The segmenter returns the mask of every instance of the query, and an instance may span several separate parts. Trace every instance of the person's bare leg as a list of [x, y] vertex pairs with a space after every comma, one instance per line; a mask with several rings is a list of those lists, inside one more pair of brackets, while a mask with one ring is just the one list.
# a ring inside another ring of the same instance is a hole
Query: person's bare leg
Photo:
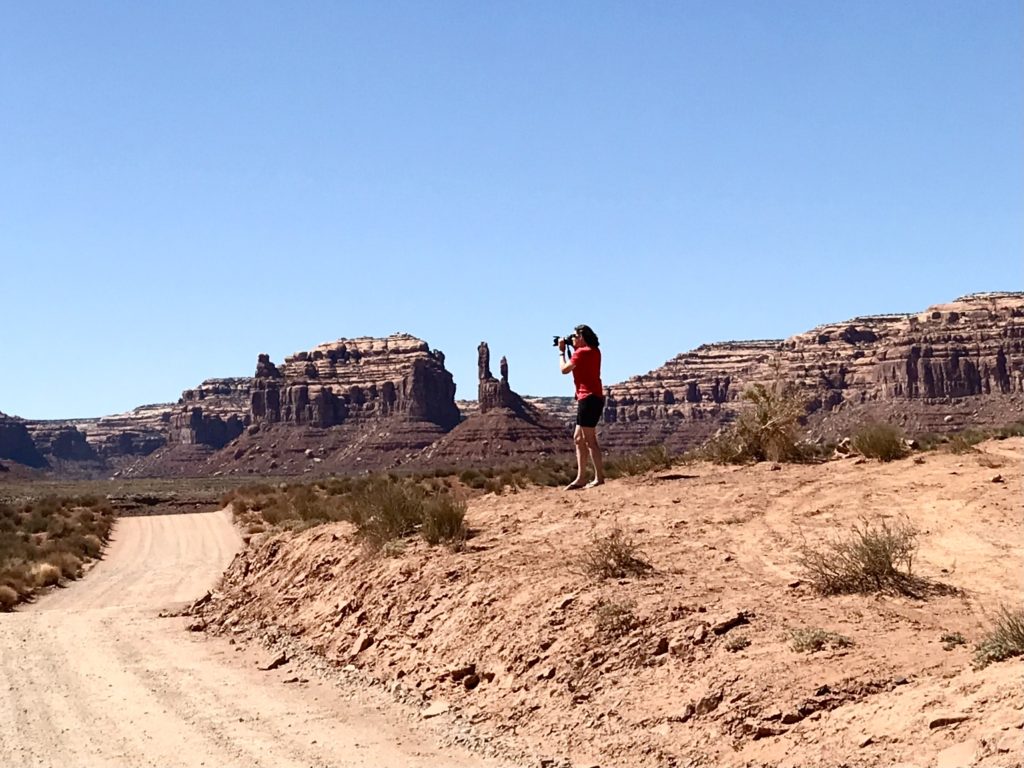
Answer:
[[596, 435], [596, 428], [577, 428], [582, 430], [588, 452], [595, 469], [595, 478], [586, 487], [592, 487], [603, 484], [605, 481], [602, 453]]
[[583, 431], [584, 428], [577, 425], [574, 434], [574, 440], [577, 463], [577, 476], [566, 488], [566, 490], [572, 490], [584, 487], [584, 478], [587, 459], [588, 447]]

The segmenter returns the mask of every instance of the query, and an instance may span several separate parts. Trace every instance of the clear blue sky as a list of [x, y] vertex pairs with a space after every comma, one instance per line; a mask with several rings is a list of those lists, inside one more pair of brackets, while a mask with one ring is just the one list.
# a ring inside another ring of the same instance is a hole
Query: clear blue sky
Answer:
[[678, 353], [715, 340], [782, 337], [861, 314], [920, 310], [972, 291], [1022, 289], [1024, 241], [1024, 4], [1020, 0], [561, 2], [0, 2], [0, 351], [0, 411], [32, 418], [98, 416], [175, 398], [207, 377], [251, 375], [260, 351], [275, 359], [341, 337], [410, 332], [445, 352], [461, 398], [476, 398], [476, 344], [488, 340], [494, 361], [509, 357], [511, 386], [522, 394], [571, 394], [571, 382], [558, 373], [551, 336], [586, 321], [601, 335], [606, 385], [653, 369]]

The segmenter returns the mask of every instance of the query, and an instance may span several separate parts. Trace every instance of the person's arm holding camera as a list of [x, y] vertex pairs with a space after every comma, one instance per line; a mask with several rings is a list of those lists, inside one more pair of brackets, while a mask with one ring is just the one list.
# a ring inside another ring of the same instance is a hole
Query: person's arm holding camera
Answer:
[[568, 374], [574, 369], [575, 365], [572, 361], [571, 357], [567, 357], [566, 350], [566, 343], [565, 339], [559, 339], [558, 344], [560, 359], [560, 369], [562, 374]]

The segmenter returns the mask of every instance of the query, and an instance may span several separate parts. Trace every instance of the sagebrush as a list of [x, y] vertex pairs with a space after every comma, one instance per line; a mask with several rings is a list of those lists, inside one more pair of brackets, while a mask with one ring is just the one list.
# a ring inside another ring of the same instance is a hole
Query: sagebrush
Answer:
[[113, 525], [116, 514], [109, 503], [94, 496], [61, 496], [51, 495], [17, 504], [0, 503], [0, 610], [8, 610], [18, 603], [31, 598], [39, 589], [57, 584], [63, 579], [79, 578], [86, 563], [99, 557]]
[[640, 624], [635, 612], [635, 606], [632, 602], [603, 600], [595, 606], [592, 614], [597, 635], [606, 640], [612, 640], [627, 634]]
[[269, 527], [296, 529], [343, 519], [354, 524], [357, 537], [372, 550], [381, 550], [387, 544], [418, 533], [430, 544], [444, 543], [457, 547], [466, 539], [468, 532], [465, 523], [466, 504], [463, 500], [456, 498], [449, 486], [433, 477], [401, 477], [390, 473], [353, 478], [333, 478], [312, 484], [270, 486], [265, 484], [239, 489], [223, 499], [231, 504], [235, 515], [250, 533], [262, 532]]
[[790, 647], [797, 652], [807, 652], [814, 653], [829, 648], [842, 648], [852, 646], [854, 642], [849, 638], [840, 634], [815, 627], [789, 629]]
[[748, 405], [730, 426], [706, 442], [702, 448], [702, 454], [707, 459], [719, 464], [767, 461], [780, 462], [805, 461], [810, 454], [801, 441], [801, 423], [806, 413], [806, 405], [793, 386], [780, 379], [769, 385], [755, 383], [747, 388], [741, 396]]
[[1024, 655], [1024, 605], [1014, 608], [1003, 607], [999, 610], [992, 627], [976, 646], [974, 654], [974, 667], [982, 668], [992, 663], [1015, 657]]
[[918, 547], [919, 529], [909, 521], [901, 520], [892, 522], [882, 519], [874, 522], [862, 517], [845, 536], [837, 536], [819, 544], [802, 546], [799, 560], [807, 579], [814, 589], [823, 595], [888, 591], [905, 594], [916, 594], [919, 583], [912, 577], [912, 563]]
[[619, 527], [615, 527], [605, 535], [594, 535], [583, 548], [580, 557], [580, 563], [585, 573], [600, 579], [611, 578], [624, 578], [628, 576], [642, 576], [652, 571], [653, 567], [640, 550], [637, 544]]
[[909, 452], [903, 432], [896, 426], [881, 422], [875, 422], [864, 425], [856, 431], [851, 440], [851, 447], [858, 453], [867, 458], [874, 458], [884, 462], [891, 461], [905, 457]]

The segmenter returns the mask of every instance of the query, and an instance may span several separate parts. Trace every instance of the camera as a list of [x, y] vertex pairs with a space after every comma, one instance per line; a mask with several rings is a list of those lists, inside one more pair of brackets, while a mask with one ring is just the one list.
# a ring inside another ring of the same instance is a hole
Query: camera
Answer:
[[553, 346], [558, 346], [560, 341], [564, 341], [567, 346], [572, 347], [573, 345], [573, 339], [576, 333], [574, 332], [561, 336], [555, 335], [553, 338]]

